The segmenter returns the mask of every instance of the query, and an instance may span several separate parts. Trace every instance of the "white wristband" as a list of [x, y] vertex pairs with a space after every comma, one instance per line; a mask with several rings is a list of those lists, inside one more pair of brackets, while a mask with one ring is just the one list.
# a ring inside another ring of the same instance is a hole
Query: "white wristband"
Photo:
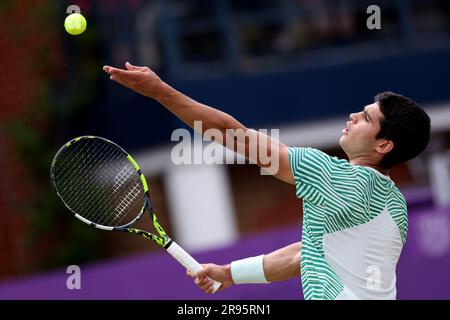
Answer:
[[259, 256], [246, 258], [241, 260], [233, 261], [231, 264], [231, 271], [232, 279], [235, 284], [256, 283], [269, 283], [266, 278], [264, 274], [263, 262], [264, 254]]

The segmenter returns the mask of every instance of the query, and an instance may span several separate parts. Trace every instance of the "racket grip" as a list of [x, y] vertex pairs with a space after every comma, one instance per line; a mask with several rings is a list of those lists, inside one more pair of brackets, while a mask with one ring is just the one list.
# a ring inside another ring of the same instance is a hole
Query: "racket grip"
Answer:
[[[197, 273], [199, 271], [203, 269], [203, 268], [194, 258], [175, 242], [172, 241], [171, 245], [166, 249], [174, 258], [188, 270], [193, 273]], [[214, 281], [213, 288], [213, 293], [215, 293], [220, 287], [223, 283], [210, 279]]]

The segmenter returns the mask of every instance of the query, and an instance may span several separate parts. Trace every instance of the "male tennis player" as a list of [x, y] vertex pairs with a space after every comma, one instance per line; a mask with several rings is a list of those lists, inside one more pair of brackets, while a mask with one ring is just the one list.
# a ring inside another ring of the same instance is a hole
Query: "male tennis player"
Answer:
[[[379, 93], [371, 104], [364, 106], [363, 110], [351, 114], [338, 142], [348, 157], [348, 160], [331, 157], [321, 151], [307, 147], [288, 147], [280, 142], [260, 143], [272, 139], [259, 132], [248, 129], [231, 116], [218, 110], [195, 101], [169, 86], [147, 67], [136, 67], [126, 62], [126, 69], [104, 66], [111, 79], [144, 95], [155, 99], [187, 124], [193, 127], [194, 121], [202, 121], [204, 131], [213, 128], [220, 130], [226, 138], [226, 129], [242, 129], [257, 137], [258, 148], [272, 148], [275, 144], [279, 154], [279, 169], [273, 176], [295, 186], [297, 197], [303, 198], [303, 214], [302, 241], [269, 253], [234, 261], [227, 265], [205, 264], [205, 269], [193, 275], [198, 286], [207, 293], [212, 293], [212, 282], [207, 276], [222, 282], [222, 290], [234, 284], [282, 281], [301, 275], [304, 299], [396, 299], [396, 266], [403, 246], [406, 240], [408, 219], [405, 199], [388, 175], [388, 170], [398, 163], [404, 162], [420, 154], [428, 144], [430, 133], [430, 119], [421, 107], [409, 98], [390, 92]], [[247, 157], [251, 139], [238, 140], [235, 149]], [[268, 155], [275, 150], [265, 150]], [[264, 166], [257, 158], [258, 165]]]

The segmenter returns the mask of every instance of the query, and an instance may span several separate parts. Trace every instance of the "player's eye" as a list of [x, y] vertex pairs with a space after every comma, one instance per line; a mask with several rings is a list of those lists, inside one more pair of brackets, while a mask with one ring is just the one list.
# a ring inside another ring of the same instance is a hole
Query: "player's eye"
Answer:
[[370, 120], [369, 120], [367, 112], [364, 110], [363, 111], [363, 115], [366, 122], [370, 122]]

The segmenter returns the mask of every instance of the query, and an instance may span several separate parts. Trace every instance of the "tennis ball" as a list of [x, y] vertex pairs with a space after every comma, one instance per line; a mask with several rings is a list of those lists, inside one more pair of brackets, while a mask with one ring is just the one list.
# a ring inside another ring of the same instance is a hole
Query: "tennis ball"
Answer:
[[64, 26], [67, 32], [72, 35], [78, 35], [84, 32], [86, 28], [87, 24], [87, 22], [83, 15], [79, 13], [72, 13], [66, 17], [64, 24]]

